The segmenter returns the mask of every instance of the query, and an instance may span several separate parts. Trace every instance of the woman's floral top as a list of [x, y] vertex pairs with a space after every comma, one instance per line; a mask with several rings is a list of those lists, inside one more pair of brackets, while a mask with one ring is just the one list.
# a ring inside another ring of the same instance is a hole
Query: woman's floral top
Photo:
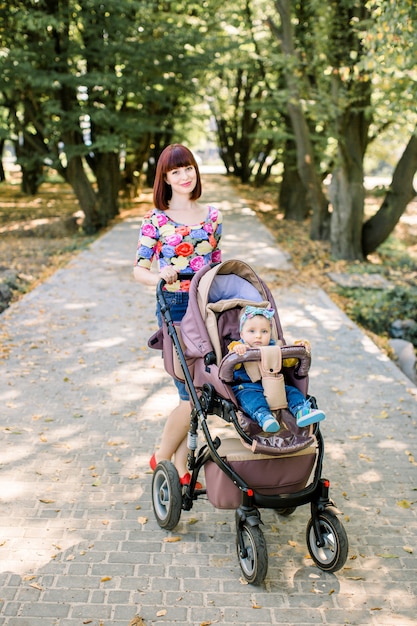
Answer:
[[[167, 216], [164, 212], [154, 208], [145, 215], [140, 231], [136, 259], [136, 265], [150, 269], [154, 258], [158, 261], [160, 270], [167, 265], [172, 265], [178, 272], [193, 274], [208, 264], [221, 262], [221, 251], [218, 247], [222, 231], [222, 222], [221, 213], [215, 208], [209, 205], [206, 219], [199, 224], [190, 226], [177, 223]], [[164, 287], [169, 291], [182, 291], [188, 292], [190, 287], [190, 280], [181, 280]]]

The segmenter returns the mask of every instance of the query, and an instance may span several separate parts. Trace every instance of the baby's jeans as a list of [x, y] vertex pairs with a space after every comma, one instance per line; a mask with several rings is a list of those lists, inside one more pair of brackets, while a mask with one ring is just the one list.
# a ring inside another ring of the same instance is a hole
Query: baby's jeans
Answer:
[[[232, 389], [236, 397], [238, 404], [247, 415], [259, 423], [265, 413], [271, 413], [271, 410], [264, 395], [263, 387], [261, 381], [252, 382], [242, 367], [237, 375], [235, 372], [235, 379], [236, 383], [232, 385]], [[295, 416], [298, 411], [303, 408], [310, 408], [310, 403], [304, 396], [300, 390], [293, 386], [285, 385], [288, 407], [289, 411]]]

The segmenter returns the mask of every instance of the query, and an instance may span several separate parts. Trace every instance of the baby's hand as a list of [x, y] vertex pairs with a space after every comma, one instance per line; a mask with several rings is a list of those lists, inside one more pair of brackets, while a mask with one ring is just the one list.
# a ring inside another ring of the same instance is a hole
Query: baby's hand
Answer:
[[243, 355], [245, 354], [247, 349], [245, 344], [239, 343], [238, 343], [233, 347], [233, 351], [237, 353], [239, 355]]

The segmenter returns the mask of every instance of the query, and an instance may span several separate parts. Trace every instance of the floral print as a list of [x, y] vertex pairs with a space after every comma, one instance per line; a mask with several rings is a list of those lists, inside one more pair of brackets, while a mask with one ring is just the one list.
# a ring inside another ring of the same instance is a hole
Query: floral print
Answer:
[[[204, 222], [194, 226], [190, 226], [176, 223], [163, 212], [157, 209], [153, 209], [145, 215], [140, 231], [136, 259], [136, 265], [150, 269], [154, 259], [158, 260], [160, 269], [168, 265], [173, 265], [178, 272], [194, 274], [204, 266], [211, 263], [221, 262], [221, 251], [218, 247], [222, 231], [221, 215], [215, 207], [209, 206], [207, 216]], [[190, 285], [190, 280], [181, 280], [164, 287], [169, 291], [189, 291]]]

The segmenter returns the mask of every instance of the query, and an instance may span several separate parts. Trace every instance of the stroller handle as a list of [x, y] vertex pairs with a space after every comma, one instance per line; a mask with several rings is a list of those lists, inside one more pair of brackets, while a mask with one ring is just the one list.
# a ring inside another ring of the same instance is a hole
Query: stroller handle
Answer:
[[[219, 377], [225, 382], [232, 382], [234, 369], [240, 363], [256, 361], [261, 361], [261, 353], [260, 349], [252, 348], [246, 351], [244, 355], [239, 355], [234, 352], [230, 352], [223, 358], [219, 368]], [[281, 347], [282, 359], [294, 358], [298, 360], [294, 370], [295, 375], [300, 379], [308, 375], [311, 363], [311, 357], [307, 349], [302, 345], [285, 345]]]

